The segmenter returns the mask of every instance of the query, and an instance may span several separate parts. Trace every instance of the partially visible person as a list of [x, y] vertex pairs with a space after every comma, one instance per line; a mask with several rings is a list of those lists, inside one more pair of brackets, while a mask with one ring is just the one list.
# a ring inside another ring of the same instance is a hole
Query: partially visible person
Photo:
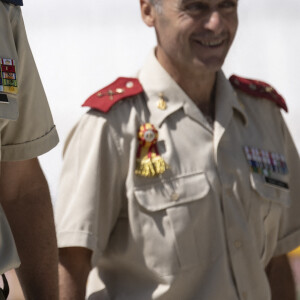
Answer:
[[[20, 7], [23, 1], [17, 0], [0, 1], [0, 136], [1, 164], [0, 187], [0, 275], [15, 267], [26, 299], [35, 300], [48, 299], [54, 300], [58, 298], [57, 250], [52, 208], [47, 182], [39, 164], [37, 157], [53, 148], [58, 142], [58, 136], [32, 54], [27, 39]], [[7, 284], [3, 289], [2, 297], [7, 298]]]
[[299, 247], [294, 250], [295, 251], [290, 252], [288, 256], [291, 266], [293, 274], [295, 279], [296, 293], [298, 298], [300, 299], [300, 247]]

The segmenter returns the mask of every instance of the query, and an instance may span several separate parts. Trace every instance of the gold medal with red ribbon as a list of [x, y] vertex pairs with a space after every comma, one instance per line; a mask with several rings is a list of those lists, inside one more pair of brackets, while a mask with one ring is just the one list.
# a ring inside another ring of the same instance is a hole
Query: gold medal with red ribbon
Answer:
[[154, 125], [147, 123], [141, 125], [138, 133], [139, 145], [137, 152], [136, 167], [135, 174], [145, 177], [152, 177], [164, 173], [168, 167], [164, 160], [160, 155], [157, 148], [158, 132], [154, 126]]

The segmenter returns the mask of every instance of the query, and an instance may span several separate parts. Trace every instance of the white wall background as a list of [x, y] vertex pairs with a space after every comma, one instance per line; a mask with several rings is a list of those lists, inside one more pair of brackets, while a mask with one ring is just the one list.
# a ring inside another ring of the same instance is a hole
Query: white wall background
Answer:
[[[89, 95], [111, 82], [117, 77], [134, 75], [155, 43], [154, 32], [143, 24], [140, 18], [138, 0], [63, 0], [24, 0], [23, 14], [31, 47], [43, 82], [60, 136], [61, 141], [58, 147], [40, 158], [44, 170], [49, 183], [52, 196], [55, 200], [59, 175], [62, 163], [61, 154], [64, 141], [68, 132], [85, 110], [80, 106]], [[285, 117], [295, 139], [298, 149], [300, 149], [300, 108], [299, 93], [300, 43], [300, 0], [240, 0], [240, 28], [233, 47], [224, 67], [226, 74], [236, 73], [240, 75], [263, 80], [272, 84], [286, 98], [290, 112]]]

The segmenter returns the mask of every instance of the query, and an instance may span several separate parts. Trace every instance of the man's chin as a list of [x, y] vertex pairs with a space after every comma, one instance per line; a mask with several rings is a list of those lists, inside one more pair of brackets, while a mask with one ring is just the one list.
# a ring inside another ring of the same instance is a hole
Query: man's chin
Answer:
[[215, 58], [211, 58], [203, 60], [196, 59], [194, 60], [194, 64], [195, 68], [200, 69], [201, 69], [204, 71], [211, 72], [215, 72], [219, 71], [222, 67], [224, 63], [224, 58], [219, 58], [213, 57]]

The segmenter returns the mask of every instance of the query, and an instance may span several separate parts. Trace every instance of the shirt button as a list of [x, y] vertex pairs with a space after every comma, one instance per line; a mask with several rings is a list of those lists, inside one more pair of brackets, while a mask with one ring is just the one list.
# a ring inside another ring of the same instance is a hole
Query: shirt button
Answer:
[[175, 192], [173, 192], [171, 196], [172, 201], [177, 201], [179, 199], [179, 195]]
[[237, 250], [238, 249], [242, 247], [242, 242], [238, 240], [237, 239], [234, 243], [234, 244]]

